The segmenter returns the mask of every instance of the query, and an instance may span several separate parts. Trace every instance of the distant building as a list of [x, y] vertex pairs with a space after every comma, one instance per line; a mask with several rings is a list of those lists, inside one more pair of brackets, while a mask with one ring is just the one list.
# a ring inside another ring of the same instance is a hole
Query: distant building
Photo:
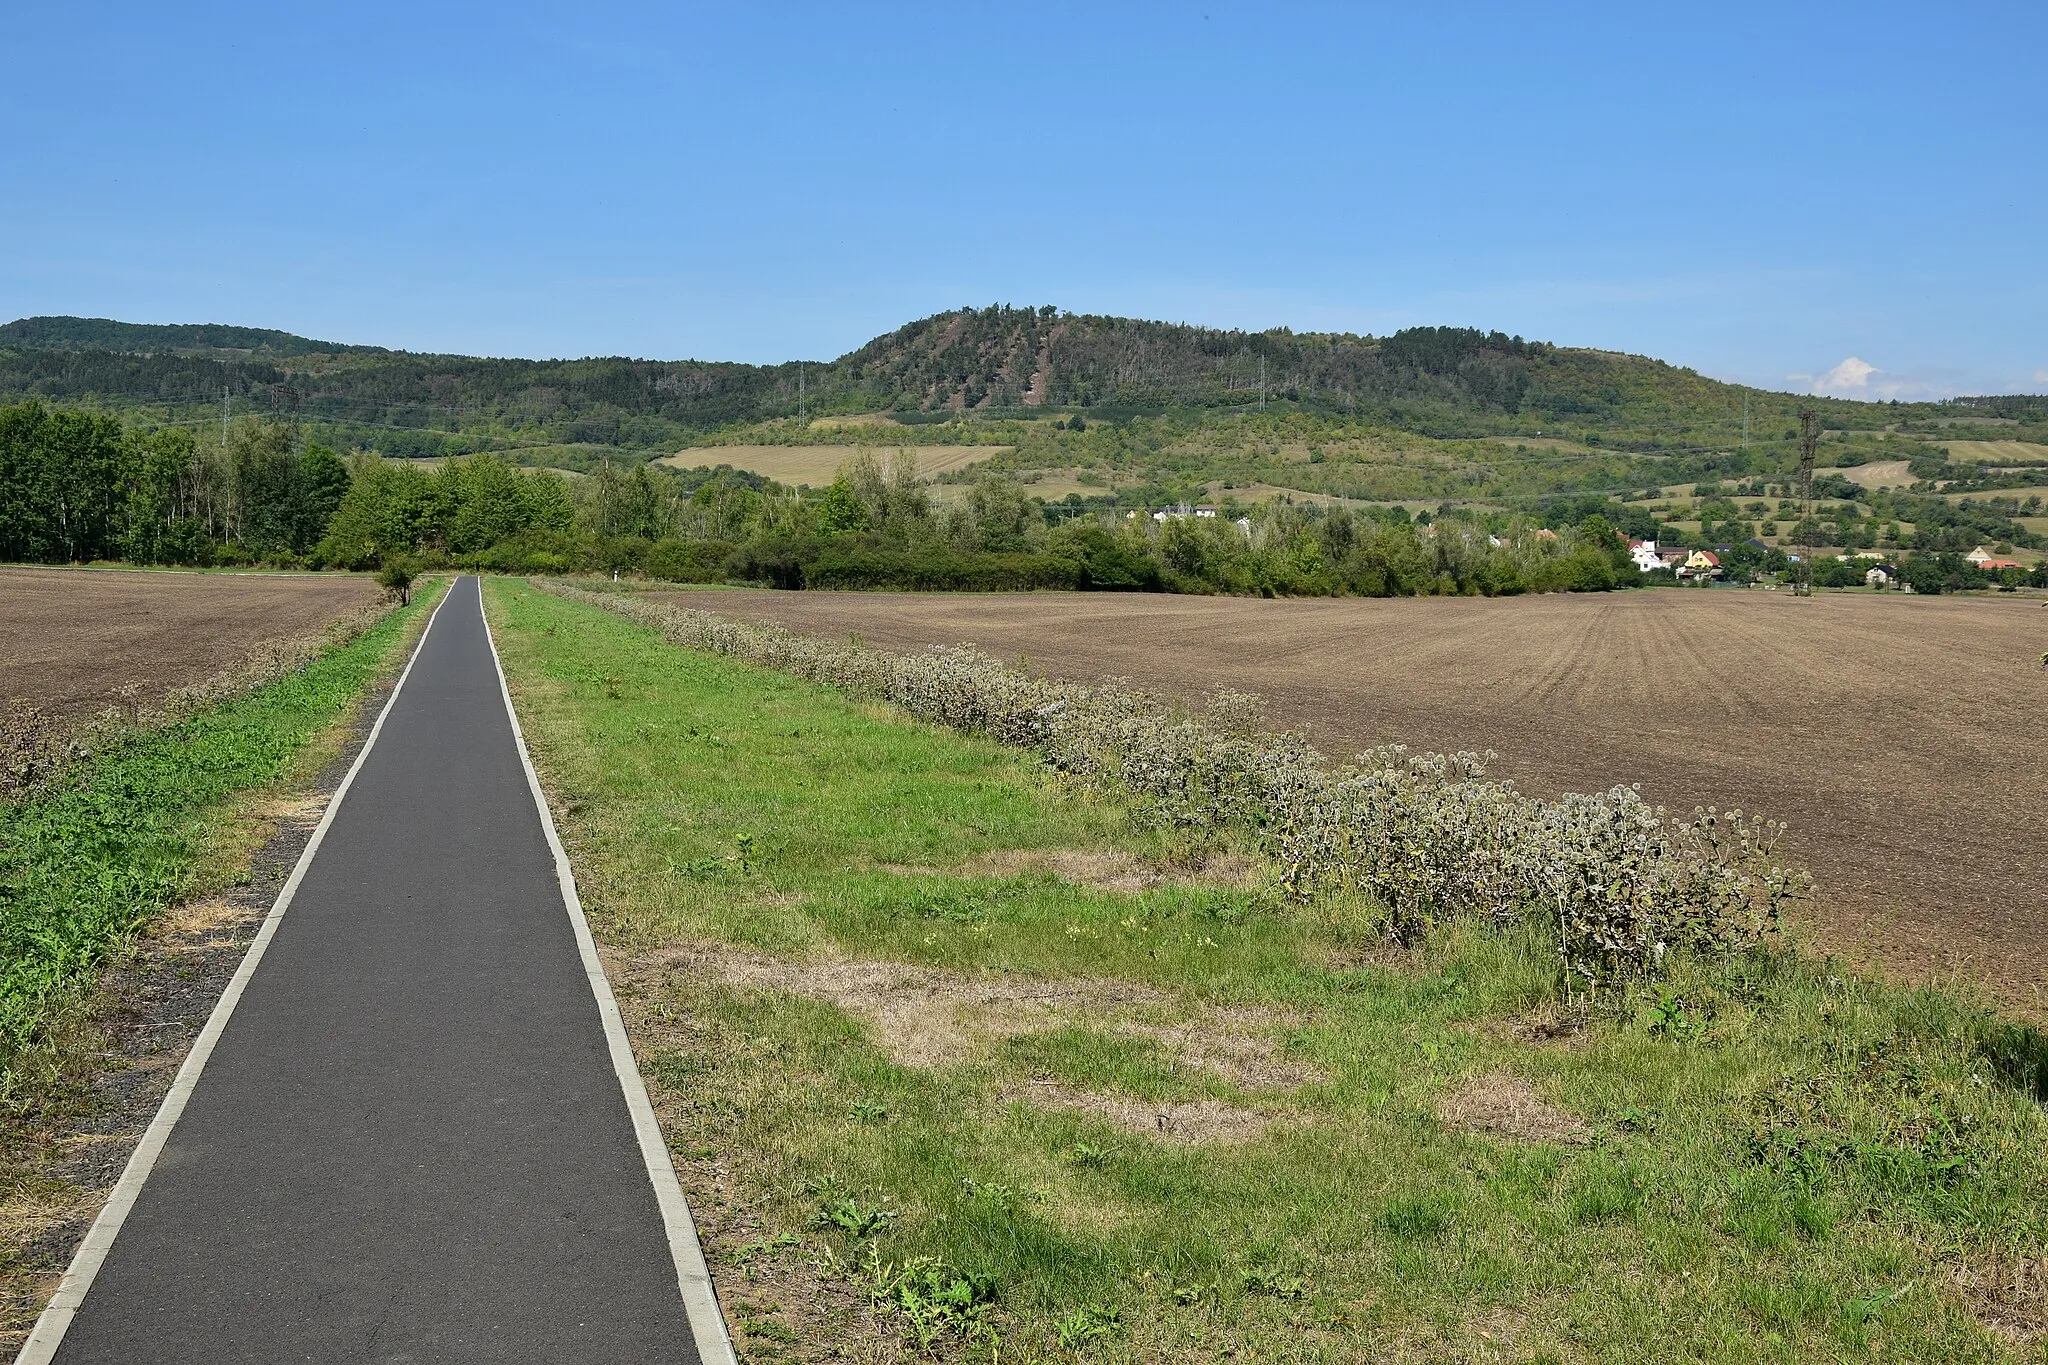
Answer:
[[1966, 561], [1974, 565], [1981, 566], [1994, 557], [1986, 547], [1979, 545], [1965, 556]]
[[1665, 560], [1661, 557], [1656, 540], [1629, 540], [1628, 545], [1630, 555], [1637, 569], [1642, 572], [1652, 572], [1666, 567]]
[[1719, 556], [1714, 551], [1701, 549], [1691, 552], [1676, 572], [1679, 580], [1707, 581], [1721, 576], [1723, 572]]
[[1885, 589], [1891, 587], [1898, 578], [1897, 569], [1891, 566], [1880, 564], [1867, 569], [1864, 578], [1867, 586], [1876, 589]]
[[2026, 567], [2020, 562], [2012, 559], [2002, 558], [1988, 558], [1978, 562], [1978, 568], [1987, 571], [1997, 571], [2007, 569], [2016, 569]]

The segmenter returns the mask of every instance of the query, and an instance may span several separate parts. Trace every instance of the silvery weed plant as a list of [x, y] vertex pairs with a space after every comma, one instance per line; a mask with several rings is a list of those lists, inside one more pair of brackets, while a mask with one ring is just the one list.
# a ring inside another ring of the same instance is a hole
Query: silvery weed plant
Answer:
[[677, 644], [765, 666], [900, 708], [922, 720], [1032, 751], [1054, 769], [1132, 802], [1143, 819], [1187, 833], [1248, 830], [1275, 859], [1286, 894], [1304, 903], [1337, 893], [1374, 905], [1390, 937], [1411, 943], [1447, 917], [1478, 917], [1504, 928], [1541, 918], [1554, 928], [1563, 990], [1570, 997], [1661, 975], [1674, 952], [1725, 956], [1758, 947], [1776, 932], [1785, 906], [1808, 893], [1811, 880], [1776, 858], [1783, 826], [1731, 810], [1704, 809], [1681, 819], [1649, 804], [1632, 785], [1545, 801], [1487, 776], [1487, 755], [1417, 753], [1389, 744], [1334, 763], [1296, 733], [1263, 729], [1255, 697], [1222, 690], [1197, 712], [1122, 682], [1068, 683], [1023, 673], [972, 647], [948, 646], [902, 655], [640, 599], [627, 591], [593, 592], [554, 580], [532, 580], [543, 591], [597, 605], [657, 630]]

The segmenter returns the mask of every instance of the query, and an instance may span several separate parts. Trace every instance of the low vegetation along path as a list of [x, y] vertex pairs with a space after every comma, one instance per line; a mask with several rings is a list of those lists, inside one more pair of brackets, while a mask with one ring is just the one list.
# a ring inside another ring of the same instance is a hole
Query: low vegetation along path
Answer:
[[[229, 993], [22, 1359], [132, 1362], [485, 1360], [730, 1361], [691, 1228], [521, 747], [473, 579], [461, 580], [441, 606], [391, 704], [251, 957]], [[204, 1066], [180, 1115], [175, 1108], [197, 1066]]]

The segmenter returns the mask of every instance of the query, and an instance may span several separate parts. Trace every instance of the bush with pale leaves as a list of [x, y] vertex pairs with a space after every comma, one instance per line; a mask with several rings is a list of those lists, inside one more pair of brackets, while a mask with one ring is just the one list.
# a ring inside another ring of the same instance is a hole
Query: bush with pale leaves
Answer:
[[1255, 698], [1221, 692], [1199, 713], [1120, 682], [1073, 684], [1021, 673], [970, 647], [945, 647], [903, 655], [549, 580], [533, 581], [542, 590], [600, 606], [660, 631], [674, 643], [758, 664], [898, 707], [920, 719], [1036, 752], [1051, 767], [1127, 799], [1151, 822], [1196, 833], [1233, 828], [1251, 831], [1274, 857], [1288, 893], [1307, 903], [1332, 893], [1358, 897], [1379, 908], [1389, 935], [1410, 942], [1446, 916], [1476, 916], [1506, 926], [1541, 917], [1554, 926], [1564, 990], [1571, 994], [1659, 974], [1673, 951], [1722, 955], [1757, 947], [1776, 930], [1784, 907], [1807, 890], [1809, 880], [1774, 857], [1782, 827], [1735, 811], [1702, 810], [1683, 820], [1652, 806], [1631, 786], [1543, 801], [1487, 776], [1483, 754], [1411, 754], [1398, 745], [1372, 749], [1343, 764], [1330, 761], [1298, 734], [1262, 730]]

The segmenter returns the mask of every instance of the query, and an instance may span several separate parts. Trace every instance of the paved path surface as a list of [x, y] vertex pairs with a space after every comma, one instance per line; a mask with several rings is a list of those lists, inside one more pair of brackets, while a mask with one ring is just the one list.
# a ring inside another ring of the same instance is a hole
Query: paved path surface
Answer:
[[56, 1354], [58, 1362], [239, 1362], [698, 1361], [667, 1237], [503, 701], [473, 578], [453, 588], [185, 1109]]

